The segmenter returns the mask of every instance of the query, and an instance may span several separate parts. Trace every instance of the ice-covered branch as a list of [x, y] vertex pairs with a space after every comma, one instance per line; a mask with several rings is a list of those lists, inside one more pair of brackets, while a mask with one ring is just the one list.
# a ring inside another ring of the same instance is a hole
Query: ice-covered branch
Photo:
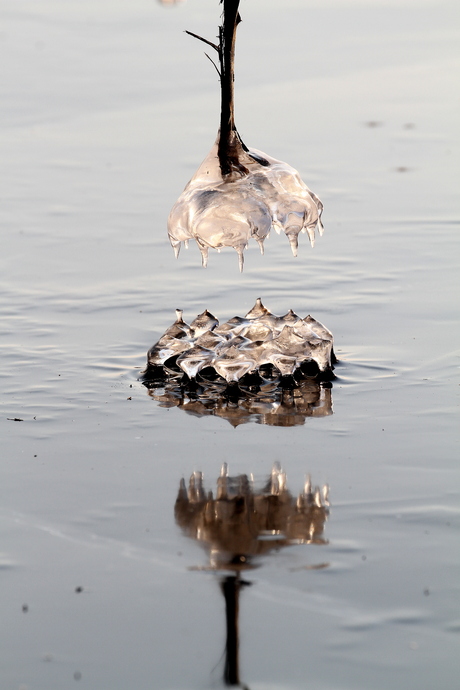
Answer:
[[243, 270], [243, 253], [250, 239], [256, 240], [263, 254], [264, 241], [273, 227], [277, 233], [283, 232], [288, 238], [293, 254], [297, 255], [299, 233], [307, 233], [313, 247], [315, 239], [315, 230], [322, 234], [321, 216], [323, 207], [317, 196], [304, 184], [296, 170], [289, 165], [254, 149], [250, 149], [243, 143], [235, 124], [234, 101], [234, 57], [237, 24], [241, 21], [238, 9], [240, 0], [223, 0], [223, 21], [219, 29], [219, 41], [218, 45], [191, 32], [187, 32], [217, 50], [220, 64], [221, 102], [220, 128], [214, 146], [186, 187], [171, 211], [168, 221], [168, 234], [177, 258], [182, 242], [188, 247], [189, 239], [195, 239], [201, 252], [203, 267], [207, 265], [209, 248], [233, 247], [238, 253], [240, 270]]

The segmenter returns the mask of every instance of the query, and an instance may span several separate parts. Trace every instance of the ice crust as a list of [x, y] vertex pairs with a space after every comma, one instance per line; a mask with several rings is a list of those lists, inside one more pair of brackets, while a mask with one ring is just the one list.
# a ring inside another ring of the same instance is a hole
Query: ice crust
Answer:
[[229, 384], [236, 384], [247, 374], [259, 374], [262, 367], [271, 366], [280, 377], [292, 376], [303, 363], [314, 362], [319, 372], [323, 373], [333, 369], [333, 335], [325, 326], [309, 315], [303, 319], [290, 310], [282, 317], [273, 315], [258, 298], [253, 308], [243, 317], [235, 317], [221, 325], [207, 309], [188, 325], [183, 321], [181, 309], [176, 311], [176, 320], [148, 352], [148, 367], [169, 369], [178, 367], [193, 381], [204, 368], [211, 368]]
[[258, 244], [263, 255], [264, 242], [273, 227], [279, 235], [283, 231], [289, 241], [293, 255], [297, 257], [298, 239], [299, 233], [307, 233], [313, 248], [316, 228], [321, 236], [324, 230], [321, 221], [323, 205], [316, 195], [306, 186], [294, 168], [255, 149], [246, 151], [239, 143], [238, 159], [247, 174], [235, 171], [230, 175], [222, 176], [218, 155], [218, 141], [187, 185], [171, 211], [168, 220], [168, 235], [177, 259], [183, 242], [187, 247], [190, 239], [195, 240], [201, 252], [203, 268], [207, 266], [209, 248], [220, 250], [225, 247], [233, 247], [238, 254], [240, 271], [243, 271], [244, 251], [252, 237]]

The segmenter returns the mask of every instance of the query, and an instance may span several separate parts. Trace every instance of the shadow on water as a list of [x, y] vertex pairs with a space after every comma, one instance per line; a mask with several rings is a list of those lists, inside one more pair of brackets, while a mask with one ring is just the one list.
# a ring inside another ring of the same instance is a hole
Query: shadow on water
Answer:
[[[209, 554], [209, 564], [192, 570], [221, 571], [225, 573], [220, 580], [220, 587], [225, 599], [226, 621], [226, 649], [223, 679], [226, 685], [246, 687], [240, 684], [239, 659], [239, 597], [241, 589], [253, 584], [242, 577], [242, 573], [260, 566], [260, 558], [287, 546], [299, 544], [326, 544], [327, 540], [323, 537], [324, 525], [329, 514], [328, 485], [313, 488], [309, 476], [303, 490], [296, 499], [287, 489], [286, 476], [279, 464], [275, 462], [270, 476], [260, 489], [255, 489], [253, 478], [243, 474], [233, 477], [229, 477], [227, 465], [223, 465], [217, 484], [215, 498], [212, 491], [204, 491], [202, 472], [195, 472], [191, 475], [188, 488], [182, 478], [175, 506], [175, 517], [177, 523], [188, 537], [197, 540]], [[328, 567], [328, 563], [324, 563], [312, 568]]]

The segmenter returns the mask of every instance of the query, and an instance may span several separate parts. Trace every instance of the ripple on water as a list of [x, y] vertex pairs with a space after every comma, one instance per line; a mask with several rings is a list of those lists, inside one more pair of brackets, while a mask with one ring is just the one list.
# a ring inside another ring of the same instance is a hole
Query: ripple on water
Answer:
[[423, 610], [401, 609], [394, 609], [396, 610], [381, 612], [379, 614], [367, 615], [358, 615], [349, 619], [340, 626], [344, 630], [359, 632], [370, 631], [388, 625], [407, 625], [412, 626], [421, 625], [427, 623], [430, 617]]
[[6, 553], [0, 551], [0, 571], [6, 571], [15, 570], [18, 566], [17, 562], [10, 556]]

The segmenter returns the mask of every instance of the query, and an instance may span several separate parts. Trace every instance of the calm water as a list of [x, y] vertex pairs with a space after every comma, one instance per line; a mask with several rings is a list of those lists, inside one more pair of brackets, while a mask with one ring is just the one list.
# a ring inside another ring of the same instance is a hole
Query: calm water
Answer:
[[[4, 690], [143, 689], [179, 690], [219, 687], [223, 679], [226, 609], [220, 583], [225, 573], [206, 570], [210, 554], [182, 532], [173, 515], [180, 478], [203, 470], [206, 487], [212, 489], [224, 461], [232, 474], [268, 475], [274, 461], [282, 462], [293, 494], [300, 492], [307, 472], [316, 484], [330, 483], [331, 509], [323, 534], [327, 544], [292, 545], [266, 555], [243, 578], [253, 584], [240, 590], [240, 680], [251, 689], [453, 690], [458, 686], [459, 598], [458, 339], [458, 7], [454, 1], [243, 1], [237, 51], [237, 125], [247, 144], [292, 164], [323, 201], [326, 232], [312, 251], [303, 235], [297, 260], [284, 239], [272, 234], [262, 258], [255, 245], [246, 252], [245, 273], [239, 275], [235, 252], [210, 253], [208, 269], [202, 270], [196, 246], [175, 260], [165, 232], [167, 213], [214, 140], [218, 119], [218, 83], [201, 45], [183, 33], [184, 28], [214, 39], [219, 15], [217, 0], [193, 0], [169, 9], [152, 0], [72, 2], [4, 0], [0, 35], [2, 120], [0, 297], [2, 362], [0, 498], [1, 686]], [[259, 295], [274, 313], [310, 313], [333, 331], [339, 364], [332, 390], [333, 414], [289, 429], [249, 423], [235, 429], [224, 419], [160, 407], [138, 380], [147, 350], [174, 319], [174, 308], [180, 307], [189, 321], [206, 307], [222, 320], [247, 312]]]

